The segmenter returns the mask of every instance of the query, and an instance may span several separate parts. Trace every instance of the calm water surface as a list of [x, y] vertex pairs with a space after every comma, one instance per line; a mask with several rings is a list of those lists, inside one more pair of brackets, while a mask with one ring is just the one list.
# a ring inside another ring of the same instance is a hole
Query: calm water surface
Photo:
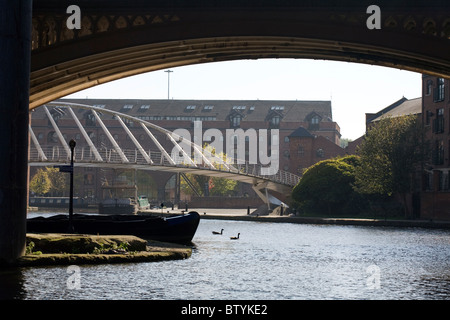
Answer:
[[[450, 299], [450, 232], [439, 230], [344, 226], [311, 225], [213, 220], [202, 220], [193, 241], [195, 245], [191, 258], [179, 261], [110, 265], [80, 265], [80, 289], [68, 289], [67, 280], [73, 274], [65, 267], [26, 268], [1, 274], [3, 292], [21, 299], [271, 299]], [[213, 235], [211, 231], [224, 229], [224, 235]], [[233, 241], [228, 237], [240, 234], [240, 239]]]

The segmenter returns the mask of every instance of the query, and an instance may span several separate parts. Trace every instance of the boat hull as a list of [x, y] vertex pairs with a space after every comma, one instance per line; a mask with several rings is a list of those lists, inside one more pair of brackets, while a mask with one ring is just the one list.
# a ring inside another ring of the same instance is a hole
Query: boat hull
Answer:
[[128, 215], [134, 215], [138, 211], [135, 205], [109, 205], [99, 204], [98, 212], [99, 214], [112, 215], [119, 215], [123, 214]]
[[[75, 214], [73, 217], [73, 225], [75, 233], [84, 234], [117, 235], [134, 235], [141, 238], [167, 242], [184, 243], [190, 243], [194, 236], [199, 223], [200, 217], [197, 212], [189, 212], [188, 214], [165, 217], [144, 216], [136, 215], [89, 215]], [[69, 226], [69, 220], [67, 215], [57, 215], [50, 217], [40, 217], [32, 218], [27, 220], [27, 232], [32, 233], [64, 233], [68, 232]]]

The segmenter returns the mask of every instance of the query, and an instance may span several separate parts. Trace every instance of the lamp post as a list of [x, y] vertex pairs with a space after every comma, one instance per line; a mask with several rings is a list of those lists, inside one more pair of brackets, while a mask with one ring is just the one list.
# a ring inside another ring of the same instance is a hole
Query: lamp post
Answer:
[[168, 74], [168, 98], [167, 98], [169, 101], [170, 97], [170, 73], [174, 72], [171, 70], [167, 70], [163, 72], [167, 72]]
[[69, 206], [69, 232], [72, 233], [74, 232], [73, 219], [73, 167], [74, 153], [74, 149], [76, 145], [76, 143], [72, 138], [69, 143], [69, 145], [71, 152], [71, 162], [70, 164], [71, 170], [69, 171], [70, 175], [70, 187]]

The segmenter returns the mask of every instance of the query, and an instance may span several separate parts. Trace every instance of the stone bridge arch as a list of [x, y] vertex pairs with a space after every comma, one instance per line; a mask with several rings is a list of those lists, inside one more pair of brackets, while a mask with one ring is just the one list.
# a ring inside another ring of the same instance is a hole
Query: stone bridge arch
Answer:
[[372, 15], [367, 13], [370, 3], [366, 1], [296, 1], [260, 1], [255, 4], [250, 1], [178, 1], [174, 0], [160, 1], [127, 0], [103, 1], [81, 0], [77, 3], [81, 11], [81, 29], [67, 29], [66, 22], [69, 16], [65, 11], [72, 1], [35, 0], [33, 9], [30, 99], [30, 109], [68, 94], [100, 84], [140, 73], [186, 65], [231, 60], [271, 58], [301, 58], [334, 60], [372, 64], [443, 76], [450, 76], [450, 5], [444, 1], [413, 1], [406, 6], [396, 1], [378, 1], [380, 12], [380, 29], [369, 29], [366, 22]]

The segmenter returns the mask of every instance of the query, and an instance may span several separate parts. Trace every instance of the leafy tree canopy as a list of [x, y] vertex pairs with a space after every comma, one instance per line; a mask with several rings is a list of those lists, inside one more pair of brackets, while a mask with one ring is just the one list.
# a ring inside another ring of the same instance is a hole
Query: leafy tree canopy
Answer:
[[[214, 196], [227, 196], [231, 195], [235, 192], [238, 182], [234, 180], [216, 177], [211, 177], [199, 175], [186, 174], [186, 176], [201, 195], [205, 195], [205, 188], [208, 188], [209, 195]], [[204, 144], [203, 150], [211, 162], [215, 164], [216, 168], [225, 169], [225, 164], [231, 162], [231, 160], [224, 152], [217, 153], [214, 147], [208, 144]], [[181, 179], [181, 188], [185, 194], [193, 194], [193, 191], [185, 180]]]
[[358, 156], [347, 156], [347, 157], [325, 160], [317, 163], [306, 170], [303, 175], [297, 186], [293, 189], [292, 198], [299, 203], [301, 208], [307, 211], [313, 211], [320, 212], [325, 210], [329, 212], [341, 212], [346, 206], [349, 200], [353, 198], [354, 191], [353, 186], [355, 179], [355, 169], [360, 163]]
[[42, 169], [38, 169], [37, 173], [34, 175], [30, 182], [29, 186], [30, 190], [38, 195], [43, 195], [49, 192], [51, 188], [51, 182], [48, 176], [48, 174], [46, 170]]
[[423, 131], [418, 118], [414, 115], [391, 118], [383, 118], [371, 127], [357, 152], [361, 159], [361, 166], [357, 167], [355, 180], [356, 191], [367, 194], [391, 195], [394, 193], [405, 193], [410, 192], [412, 185], [412, 174], [418, 165], [423, 159], [426, 147], [423, 141]]

